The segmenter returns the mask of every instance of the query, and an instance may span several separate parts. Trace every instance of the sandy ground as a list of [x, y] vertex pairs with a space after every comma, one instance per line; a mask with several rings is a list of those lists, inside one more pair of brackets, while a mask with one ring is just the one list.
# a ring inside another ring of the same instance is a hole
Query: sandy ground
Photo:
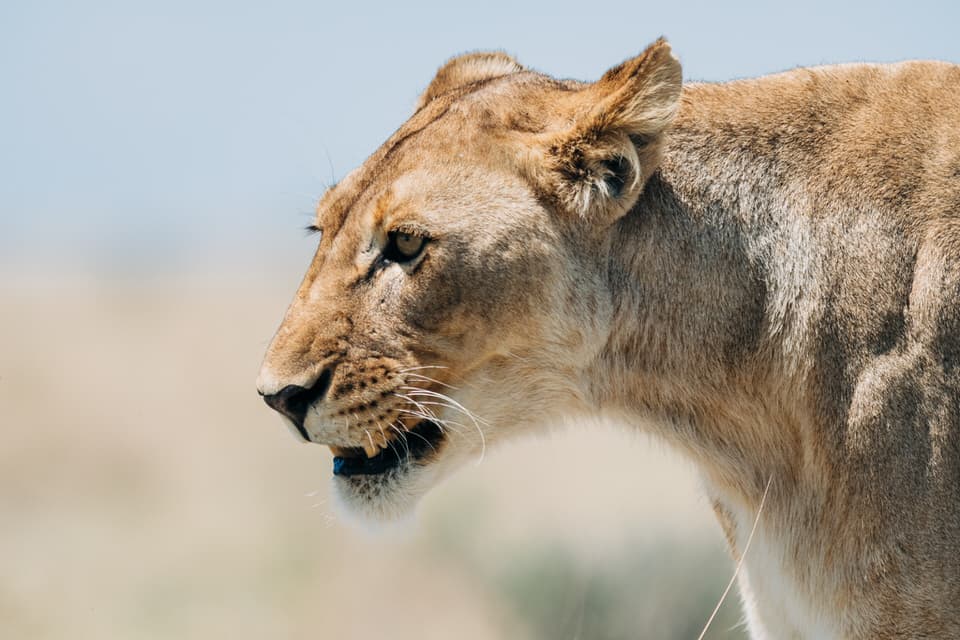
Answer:
[[[624, 637], [671, 637], [661, 617], [684, 618], [683, 637], [695, 637], [731, 570], [709, 510], [687, 465], [643, 438], [598, 425], [510, 446], [467, 468], [431, 494], [412, 523], [381, 533], [365, 533], [341, 521], [327, 498], [331, 456], [326, 448], [297, 444], [253, 389], [260, 358], [291, 290], [272, 291], [260, 282], [227, 285], [198, 281], [104, 284], [78, 278], [75, 282], [11, 279], [0, 285], [0, 633], [5, 638], [418, 638], [543, 638], [555, 610], [580, 611], [558, 627], [570, 637], [622, 637], [601, 627], [610, 618], [632, 628]], [[725, 622], [712, 637], [727, 637], [738, 616], [733, 598]], [[705, 577], [698, 558], [707, 558], [714, 573]]]

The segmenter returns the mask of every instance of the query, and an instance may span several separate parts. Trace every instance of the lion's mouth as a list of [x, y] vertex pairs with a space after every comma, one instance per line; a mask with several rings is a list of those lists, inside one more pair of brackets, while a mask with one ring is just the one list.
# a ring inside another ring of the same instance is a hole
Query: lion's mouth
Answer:
[[341, 476], [370, 475], [384, 474], [399, 467], [409, 461], [421, 461], [437, 452], [444, 436], [441, 426], [430, 420], [423, 420], [404, 433], [402, 439], [395, 437], [385, 443], [386, 447], [330, 447], [334, 454], [333, 465], [333, 474]]

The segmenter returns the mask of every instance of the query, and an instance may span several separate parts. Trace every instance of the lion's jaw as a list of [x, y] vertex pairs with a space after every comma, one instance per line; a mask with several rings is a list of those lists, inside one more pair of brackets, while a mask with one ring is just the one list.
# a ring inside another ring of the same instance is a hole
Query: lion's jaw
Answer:
[[[343, 511], [365, 522], [391, 522], [406, 517], [429, 490], [457, 470], [471, 463], [480, 463], [490, 450], [505, 440], [562, 421], [564, 407], [570, 412], [580, 412], [574, 395], [564, 396], [560, 389], [571, 389], [571, 381], [555, 375], [548, 381], [523, 367], [513, 367], [509, 361], [523, 356], [515, 354], [498, 358], [488, 366], [466, 377], [456, 389], [441, 387], [439, 392], [444, 398], [417, 395], [416, 391], [404, 392], [410, 399], [423, 405], [442, 427], [443, 435], [426, 445], [419, 434], [421, 429], [395, 436], [389, 446], [399, 447], [403, 462], [383, 473], [332, 477], [334, 493]], [[406, 447], [413, 449], [419, 443], [421, 449], [407, 455]], [[543, 387], [556, 390], [553, 394], [544, 393]]]
[[584, 373], [606, 344], [614, 303], [604, 285], [608, 268], [603, 255], [604, 232], [633, 205], [659, 157], [659, 134], [672, 118], [680, 87], [680, 67], [662, 41], [592, 85], [561, 83], [523, 69], [499, 55], [473, 54], [451, 61], [426, 92], [431, 98], [366, 163], [325, 194], [318, 207], [317, 227], [323, 231], [318, 251], [266, 355], [258, 382], [259, 391], [307, 440], [332, 446], [336, 492], [349, 509], [372, 520], [392, 519], [406, 513], [428, 489], [459, 466], [509, 436], [557, 422], [589, 405], [583, 386]]

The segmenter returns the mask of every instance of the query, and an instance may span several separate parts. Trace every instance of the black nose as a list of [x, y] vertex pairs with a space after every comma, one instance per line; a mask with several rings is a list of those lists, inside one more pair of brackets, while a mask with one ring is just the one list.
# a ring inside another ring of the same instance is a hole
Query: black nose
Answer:
[[307, 412], [314, 402], [322, 399], [326, 394], [329, 388], [332, 376], [332, 370], [326, 369], [309, 389], [296, 385], [288, 385], [275, 394], [262, 396], [267, 405], [289, 418], [294, 424], [307, 441], [311, 438], [307, 436], [304, 426], [304, 422]]

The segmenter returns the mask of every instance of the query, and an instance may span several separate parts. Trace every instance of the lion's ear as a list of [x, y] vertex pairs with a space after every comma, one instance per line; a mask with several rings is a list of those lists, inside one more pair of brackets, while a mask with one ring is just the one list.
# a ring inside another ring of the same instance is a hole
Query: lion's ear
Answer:
[[436, 97], [452, 90], [472, 83], [495, 78], [522, 71], [525, 69], [510, 56], [501, 52], [475, 52], [458, 56], [450, 60], [440, 68], [428, 87], [420, 97], [416, 106], [416, 110], [420, 109]]
[[607, 71], [601, 79], [578, 92], [569, 125], [552, 139], [547, 152], [548, 175], [554, 183], [549, 188], [565, 208], [578, 214], [601, 222], [605, 219], [611, 222], [628, 211], [636, 201], [644, 184], [659, 163], [662, 134], [672, 121], [678, 108], [682, 82], [681, 66], [666, 42], [661, 38], [638, 56]]

